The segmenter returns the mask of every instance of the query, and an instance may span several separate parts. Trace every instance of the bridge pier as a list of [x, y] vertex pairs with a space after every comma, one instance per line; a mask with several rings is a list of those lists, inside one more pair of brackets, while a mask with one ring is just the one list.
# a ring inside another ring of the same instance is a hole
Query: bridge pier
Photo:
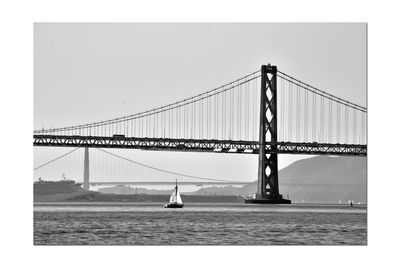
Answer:
[[278, 162], [277, 145], [271, 145], [271, 149], [272, 153], [266, 155], [266, 139], [269, 138], [271, 142], [277, 142], [277, 70], [276, 66], [266, 65], [261, 66], [261, 88], [260, 113], [259, 153], [258, 176], [258, 183], [256, 197], [245, 200], [245, 203], [260, 204], [291, 204], [291, 201], [283, 198], [279, 192], [278, 175]]
[[89, 190], [90, 186], [89, 182], [89, 148], [87, 147], [85, 147], [84, 158], [84, 176], [83, 189], [85, 190]]

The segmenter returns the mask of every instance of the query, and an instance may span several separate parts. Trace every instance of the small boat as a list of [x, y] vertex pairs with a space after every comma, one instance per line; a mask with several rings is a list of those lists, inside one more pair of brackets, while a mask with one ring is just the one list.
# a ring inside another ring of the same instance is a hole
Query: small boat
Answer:
[[164, 208], [182, 208], [183, 206], [182, 200], [179, 192], [178, 189], [177, 181], [176, 180], [176, 185], [174, 191], [171, 196], [168, 204], [164, 205]]

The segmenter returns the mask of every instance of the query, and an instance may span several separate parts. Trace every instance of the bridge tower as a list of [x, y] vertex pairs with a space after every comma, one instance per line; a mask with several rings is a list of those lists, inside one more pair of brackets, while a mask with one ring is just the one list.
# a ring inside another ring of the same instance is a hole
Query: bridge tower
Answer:
[[89, 185], [89, 148], [87, 147], [85, 147], [84, 158], [84, 176], [83, 189], [85, 190], [89, 190], [90, 186]]
[[[252, 199], [246, 199], [245, 203], [268, 204], [290, 204], [291, 201], [283, 198], [279, 192], [278, 175], [278, 154], [276, 153], [266, 154], [266, 142], [268, 138], [271, 143], [278, 142], [277, 137], [277, 67], [269, 64], [261, 66], [261, 87], [260, 110], [259, 154], [258, 171], [258, 184], [256, 197]], [[272, 143], [271, 148], [272, 151], [277, 150], [277, 145]]]

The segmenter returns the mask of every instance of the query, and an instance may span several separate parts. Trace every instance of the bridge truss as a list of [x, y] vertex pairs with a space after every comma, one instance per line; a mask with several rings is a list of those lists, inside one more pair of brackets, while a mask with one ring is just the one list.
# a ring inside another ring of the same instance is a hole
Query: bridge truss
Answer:
[[[34, 146], [62, 147], [80, 147], [103, 148], [135, 149], [161, 151], [176, 151], [199, 152], [228, 153], [259, 154], [259, 142], [255, 141], [216, 140], [177, 139], [161, 138], [137, 138], [131, 137], [121, 138], [109, 137], [87, 136], [70, 136], [48, 135], [34, 135]], [[265, 142], [265, 152], [269, 154], [295, 154], [318, 155], [322, 155], [367, 156], [367, 145], [341, 144], [317, 143], [273, 142]]]

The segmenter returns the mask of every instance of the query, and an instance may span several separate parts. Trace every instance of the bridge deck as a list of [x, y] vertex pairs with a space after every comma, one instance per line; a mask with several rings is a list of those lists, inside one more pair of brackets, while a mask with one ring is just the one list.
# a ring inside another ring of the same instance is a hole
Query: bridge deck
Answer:
[[[128, 186], [144, 186], [148, 185], [157, 186], [175, 185], [176, 181], [168, 181], [164, 182], [156, 181], [121, 181], [109, 182], [95, 181], [91, 181], [88, 183], [92, 186], [123, 186], [121, 185]], [[365, 185], [358, 183], [305, 183], [297, 182], [299, 183], [289, 182], [291, 183], [280, 182], [279, 184], [282, 186], [291, 186], [314, 187], [362, 187]], [[247, 181], [215, 182], [199, 181], [193, 182], [180, 180], [179, 185], [207, 186], [242, 186], [251, 184], [252, 182]]]
[[[116, 148], [149, 150], [166, 151], [210, 152], [215, 153], [228, 153], [259, 154], [259, 141], [212, 140], [200, 139], [181, 139], [159, 138], [112, 137], [67, 135], [34, 135], [34, 146], [72, 147]], [[362, 156], [367, 156], [367, 145], [340, 144], [318, 143], [314, 142], [310, 143], [280, 142], [266, 142], [266, 153], [271, 154], [275, 153], [282, 154], [302, 154], [325, 155]]]

